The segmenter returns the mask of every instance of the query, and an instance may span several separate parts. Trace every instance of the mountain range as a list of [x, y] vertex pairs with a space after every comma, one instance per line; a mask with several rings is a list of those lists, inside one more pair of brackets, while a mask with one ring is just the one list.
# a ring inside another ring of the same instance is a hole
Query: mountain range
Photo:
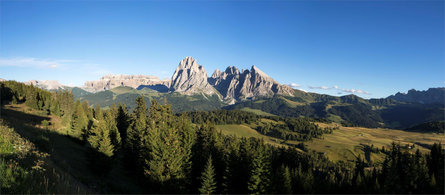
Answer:
[[230, 66], [223, 72], [217, 69], [210, 78], [203, 66], [198, 64], [196, 60], [191, 57], [185, 57], [179, 64], [170, 80], [161, 80], [157, 77], [153, 76], [137, 75], [107, 75], [96, 81], [89, 81], [81, 88], [89, 92], [98, 92], [124, 86], [136, 89], [148, 88], [160, 92], [177, 92], [186, 95], [200, 94], [207, 95], [217, 95], [222, 100], [227, 103], [232, 104], [236, 102], [248, 99], [254, 99], [260, 97], [271, 97], [275, 95], [282, 95], [293, 96], [293, 89], [286, 85], [282, 85], [266, 74], [254, 65], [250, 70], [243, 70], [240, 72], [236, 67]]
[[302, 116], [341, 123], [347, 125], [373, 127], [407, 128], [427, 122], [444, 120], [445, 88], [431, 88], [426, 91], [409, 90], [408, 93], [398, 93], [385, 98], [367, 100], [354, 95], [348, 95], [339, 97], [314, 93], [307, 93], [279, 83], [258, 68], [254, 65], [248, 70], [240, 70], [233, 66], [227, 67], [224, 72], [218, 69], [209, 77], [204, 67], [191, 57], [187, 57], [179, 63], [170, 80], [166, 79], [162, 80], [155, 76], [139, 75], [107, 75], [95, 81], [87, 81], [83, 87], [66, 87], [55, 81], [32, 81], [26, 82], [47, 90], [70, 90], [77, 99], [86, 100], [91, 104], [98, 104], [104, 108], [120, 102], [126, 104], [131, 109], [135, 106], [134, 101], [139, 96], [144, 96], [148, 105], [152, 99], [171, 103], [173, 111], [180, 112], [198, 110], [233, 109], [238, 109], [256, 112], [289, 117], [298, 117]]

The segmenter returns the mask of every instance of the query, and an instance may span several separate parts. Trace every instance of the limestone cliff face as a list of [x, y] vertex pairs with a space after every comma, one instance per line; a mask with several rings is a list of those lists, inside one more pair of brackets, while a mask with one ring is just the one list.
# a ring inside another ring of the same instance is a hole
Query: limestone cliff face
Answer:
[[263, 72], [254, 65], [250, 70], [244, 70], [241, 72], [235, 67], [229, 66], [224, 73], [218, 70], [213, 73], [211, 78], [209, 78], [210, 83], [223, 95], [225, 99], [229, 99], [242, 100], [254, 98], [259, 97], [270, 97], [277, 94], [280, 95], [284, 95], [293, 96], [293, 89], [286, 85], [282, 85], [277, 82], [269, 76]]
[[190, 95], [190, 94], [201, 93], [209, 95], [217, 93], [213, 86], [209, 84], [208, 79], [208, 75], [203, 66], [197, 64], [196, 60], [191, 57], [187, 57], [181, 61], [178, 66], [171, 79], [170, 91], [174, 92], [178, 92]]
[[170, 82], [169, 80], [160, 80], [157, 76], [139, 75], [107, 75], [96, 81], [87, 81], [84, 86], [83, 89], [90, 92], [97, 92], [112, 89], [116, 87], [123, 86], [131, 87], [137, 89], [137, 88], [146, 87], [162, 86], [167, 89], [169, 88]]
[[38, 87], [42, 89], [49, 90], [53, 90], [64, 89], [64, 86], [57, 81], [55, 80], [40, 80], [42, 81], [35, 80], [31, 80], [26, 82], [24, 83], [28, 85], [32, 85]]
[[139, 75], [108, 75], [103, 77], [99, 80], [86, 82], [83, 88], [90, 92], [96, 92], [110, 89], [121, 86], [125, 86], [138, 89], [142, 87], [148, 87], [156, 90], [160, 87], [165, 90], [158, 90], [161, 92], [176, 92], [187, 95], [198, 94], [203, 94], [208, 95], [217, 94], [220, 98], [224, 98], [225, 102], [230, 103], [247, 99], [253, 99], [259, 97], [270, 97], [276, 95], [284, 95], [293, 96], [294, 90], [288, 86], [280, 84], [255, 66], [248, 70], [240, 70], [233, 66], [228, 66], [224, 72], [217, 69], [210, 78], [202, 65], [200, 65], [191, 57], [187, 57], [181, 60], [173, 75], [170, 80], [161, 80], [157, 77], [153, 76]]

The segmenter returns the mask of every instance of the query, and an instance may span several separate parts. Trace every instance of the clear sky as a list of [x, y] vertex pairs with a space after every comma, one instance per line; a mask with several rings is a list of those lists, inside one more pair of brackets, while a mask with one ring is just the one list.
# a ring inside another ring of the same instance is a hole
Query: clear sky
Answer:
[[255, 65], [282, 84], [290, 84], [302, 90], [338, 95], [355, 94], [365, 98], [382, 97], [414, 88], [419, 90], [445, 86], [444, 0], [400, 1], [396, 0], [362, 1], [345, 0], [339, 1], [177, 1], [36, 1], [1, 1], [0, 3], [0, 78], [22, 81], [32, 80], [59, 80], [62, 84], [82, 86], [86, 80], [96, 80], [106, 74], [144, 74], [170, 78], [180, 60], [187, 56], [193, 56], [211, 75], [216, 68], [224, 70], [229, 64], [245, 69]]

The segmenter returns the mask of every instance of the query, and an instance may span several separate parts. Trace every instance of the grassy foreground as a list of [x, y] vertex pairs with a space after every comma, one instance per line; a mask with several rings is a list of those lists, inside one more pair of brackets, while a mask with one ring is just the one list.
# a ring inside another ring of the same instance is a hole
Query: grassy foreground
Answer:
[[[78, 140], [66, 135], [66, 129], [62, 126], [60, 117], [45, 114], [45, 112], [35, 110], [28, 107], [23, 104], [15, 104], [11, 105], [7, 105], [1, 108], [0, 133], [0, 151], [2, 163], [1, 165], [8, 168], [1, 169], [2, 175], [7, 173], [7, 177], [2, 183], [2, 192], [7, 193], [28, 193], [32, 192], [47, 193], [105, 193], [104, 186], [114, 186], [113, 192], [128, 193], [141, 192], [140, 188], [131, 176], [125, 172], [120, 164], [116, 165], [114, 169], [110, 172], [109, 177], [103, 178], [93, 173], [89, 167], [89, 163], [86, 156], [87, 148]], [[26, 184], [34, 187], [28, 187], [18, 186], [15, 184]], [[7, 185], [5, 189], [5, 181]]]

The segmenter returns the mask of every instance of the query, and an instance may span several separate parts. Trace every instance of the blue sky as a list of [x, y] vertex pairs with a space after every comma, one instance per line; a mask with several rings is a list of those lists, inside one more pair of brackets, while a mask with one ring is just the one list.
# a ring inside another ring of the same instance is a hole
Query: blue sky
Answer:
[[211, 75], [216, 68], [224, 70], [229, 64], [245, 69], [255, 65], [282, 84], [290, 84], [302, 90], [337, 95], [355, 94], [366, 98], [385, 97], [399, 91], [404, 92], [413, 88], [421, 90], [445, 86], [444, 1], [324, 1], [116, 1], [0, 1], [0, 78], [22, 81], [34, 80], [59, 80], [62, 84], [82, 86], [86, 80], [95, 80], [106, 74], [144, 74], [170, 78], [180, 60], [187, 56], [193, 56]]

